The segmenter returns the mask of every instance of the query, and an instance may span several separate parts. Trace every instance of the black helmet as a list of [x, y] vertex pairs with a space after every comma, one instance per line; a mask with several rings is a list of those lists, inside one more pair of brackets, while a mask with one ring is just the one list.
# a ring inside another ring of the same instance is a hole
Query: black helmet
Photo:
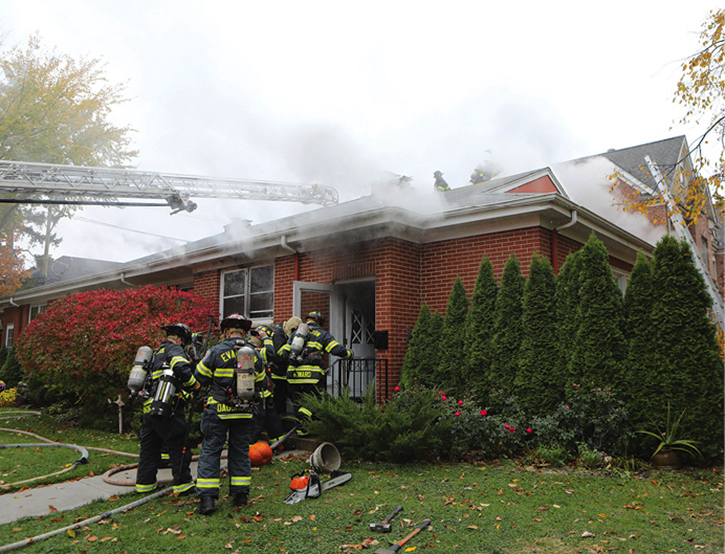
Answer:
[[314, 312], [310, 312], [306, 317], [306, 320], [314, 320], [319, 326], [323, 326], [326, 320], [325, 319], [323, 315], [318, 311], [312, 311]]
[[271, 326], [265, 325], [258, 325], [255, 329], [255, 331], [261, 331], [265, 333], [266, 335], [270, 336], [273, 334], [273, 330]]
[[228, 329], [236, 329], [246, 333], [251, 327], [252, 322], [239, 314], [235, 313], [228, 316], [222, 319], [220, 326], [221, 330], [224, 331]]
[[181, 338], [184, 344], [188, 344], [192, 339], [192, 333], [190, 328], [185, 324], [181, 323], [177, 323], [172, 325], [160, 326], [167, 334], [167, 336], [176, 336]]

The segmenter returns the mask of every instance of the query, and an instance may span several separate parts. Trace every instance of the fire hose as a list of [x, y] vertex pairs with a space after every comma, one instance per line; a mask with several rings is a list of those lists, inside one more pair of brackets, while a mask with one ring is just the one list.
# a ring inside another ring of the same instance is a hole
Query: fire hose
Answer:
[[136, 501], [107, 512], [102, 513], [93, 517], [53, 531], [6, 545], [0, 547], [0, 552], [6, 552], [29, 545], [62, 533], [89, 525], [110, 517], [118, 513], [137, 507], [166, 494], [172, 490], [171, 486]]
[[0, 485], [0, 489], [4, 489], [42, 479], [62, 474], [72, 470], [79, 465], [87, 463], [88, 459], [88, 453], [86, 449], [77, 445], [49, 442], [44, 443], [29, 443], [7, 444], [0, 445], [0, 449], [24, 447], [36, 448], [45, 447], [61, 447], [73, 449], [77, 451], [81, 454], [80, 458], [68, 466], [61, 470], [45, 475], [28, 479], [5, 485]]

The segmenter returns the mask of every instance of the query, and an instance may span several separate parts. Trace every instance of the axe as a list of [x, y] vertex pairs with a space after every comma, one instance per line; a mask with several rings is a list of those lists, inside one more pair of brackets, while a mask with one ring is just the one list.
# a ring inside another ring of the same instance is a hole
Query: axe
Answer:
[[408, 535], [393, 545], [389, 548], [384, 548], [378, 549], [372, 554], [394, 554], [409, 540], [417, 534], [424, 529], [431, 523], [431, 519], [426, 519], [415, 529]]
[[371, 523], [370, 528], [372, 531], [377, 532], [387, 533], [391, 531], [391, 526], [390, 521], [403, 509], [401, 505], [398, 505], [394, 511], [384, 520], [378, 523]]

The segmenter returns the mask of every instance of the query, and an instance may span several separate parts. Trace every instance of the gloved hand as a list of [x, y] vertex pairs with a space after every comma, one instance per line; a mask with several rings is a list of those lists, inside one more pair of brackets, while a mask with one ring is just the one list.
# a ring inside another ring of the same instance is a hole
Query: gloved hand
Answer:
[[354, 352], [352, 350], [348, 350], [348, 355], [347, 359], [352, 360], [354, 357]]

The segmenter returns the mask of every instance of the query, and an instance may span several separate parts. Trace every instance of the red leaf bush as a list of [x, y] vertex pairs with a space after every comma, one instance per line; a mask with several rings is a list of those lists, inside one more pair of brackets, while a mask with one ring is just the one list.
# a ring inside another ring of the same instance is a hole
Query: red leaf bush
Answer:
[[190, 326], [193, 331], [207, 333], [210, 314], [218, 321], [218, 306], [208, 299], [173, 288], [148, 286], [124, 291], [110, 290], [96, 290], [74, 294], [52, 303], [42, 314], [31, 322], [16, 344], [16, 355], [22, 366], [29, 398], [33, 398], [33, 391], [43, 390], [44, 404], [67, 400], [84, 409], [108, 412], [108, 399], [116, 399], [118, 394], [126, 395], [128, 374], [138, 347], [145, 345], [156, 348], [165, 335], [159, 326], [182, 322]]

